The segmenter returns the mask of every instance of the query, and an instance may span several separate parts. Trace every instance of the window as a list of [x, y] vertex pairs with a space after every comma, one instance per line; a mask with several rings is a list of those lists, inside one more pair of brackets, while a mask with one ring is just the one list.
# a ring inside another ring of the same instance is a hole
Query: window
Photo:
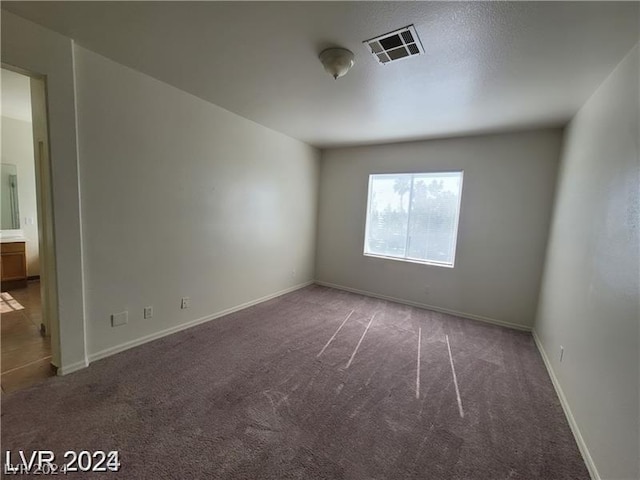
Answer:
[[365, 255], [385, 257], [423, 263], [452, 267], [454, 263], [462, 187], [463, 172], [440, 172], [438, 173], [388, 174], [370, 175], [364, 251]]

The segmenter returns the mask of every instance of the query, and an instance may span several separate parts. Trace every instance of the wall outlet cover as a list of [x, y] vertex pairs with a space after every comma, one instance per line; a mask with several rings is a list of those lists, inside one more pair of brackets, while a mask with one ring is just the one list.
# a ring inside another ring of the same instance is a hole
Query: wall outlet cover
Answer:
[[111, 315], [111, 319], [112, 327], [123, 325], [128, 323], [128, 311], [118, 313], [114, 314]]
[[147, 319], [152, 318], [153, 314], [153, 308], [150, 306], [148, 306], [144, 308], [144, 319]]

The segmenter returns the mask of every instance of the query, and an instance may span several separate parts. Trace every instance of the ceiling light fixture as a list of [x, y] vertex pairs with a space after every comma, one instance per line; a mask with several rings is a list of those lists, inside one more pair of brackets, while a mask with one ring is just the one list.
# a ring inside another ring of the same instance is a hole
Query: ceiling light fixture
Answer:
[[344, 48], [329, 48], [324, 50], [319, 54], [319, 58], [326, 71], [336, 79], [345, 75], [354, 64], [354, 53]]

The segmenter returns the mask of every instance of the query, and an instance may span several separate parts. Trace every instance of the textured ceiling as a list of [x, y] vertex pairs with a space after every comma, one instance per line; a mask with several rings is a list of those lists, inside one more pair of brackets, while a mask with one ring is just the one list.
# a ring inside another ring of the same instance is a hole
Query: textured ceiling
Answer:
[[[2, 7], [75, 39], [79, 44], [275, 130], [320, 147], [386, 142], [565, 124], [638, 40], [638, 3], [585, 2], [191, 2], [2, 2]], [[362, 41], [409, 24], [414, 24], [427, 54], [385, 66], [379, 65], [363, 46]], [[346, 76], [334, 81], [323, 69], [316, 56], [326, 46], [343, 46], [356, 53], [356, 65]]]

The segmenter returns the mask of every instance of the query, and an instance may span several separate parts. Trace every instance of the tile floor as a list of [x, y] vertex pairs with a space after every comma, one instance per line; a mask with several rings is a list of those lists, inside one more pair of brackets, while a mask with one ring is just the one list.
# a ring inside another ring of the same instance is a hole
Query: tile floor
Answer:
[[1, 370], [0, 383], [2, 394], [27, 387], [55, 374], [50, 364], [51, 354], [50, 337], [43, 337], [40, 333], [40, 327], [42, 316], [40, 294], [40, 284], [38, 280], [29, 282], [26, 288], [11, 290], [1, 293], [0, 297], [1, 331], [0, 341], [1, 347]]

